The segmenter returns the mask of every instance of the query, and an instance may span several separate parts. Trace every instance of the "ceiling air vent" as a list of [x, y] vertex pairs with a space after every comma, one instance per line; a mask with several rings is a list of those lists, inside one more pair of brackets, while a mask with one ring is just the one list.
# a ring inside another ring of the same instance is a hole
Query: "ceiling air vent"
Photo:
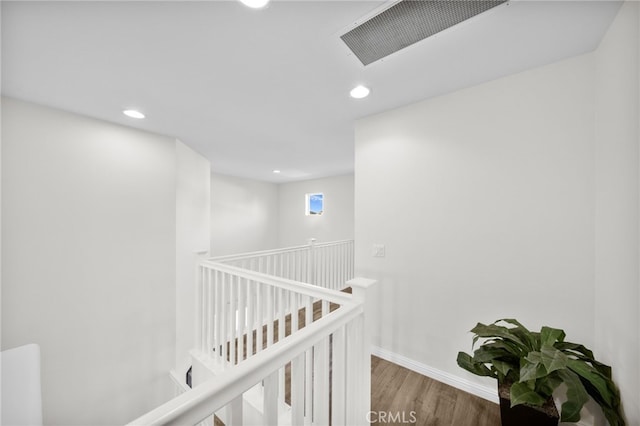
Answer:
[[363, 64], [367, 65], [457, 24], [503, 3], [508, 0], [401, 0], [382, 12], [344, 34], [341, 38]]

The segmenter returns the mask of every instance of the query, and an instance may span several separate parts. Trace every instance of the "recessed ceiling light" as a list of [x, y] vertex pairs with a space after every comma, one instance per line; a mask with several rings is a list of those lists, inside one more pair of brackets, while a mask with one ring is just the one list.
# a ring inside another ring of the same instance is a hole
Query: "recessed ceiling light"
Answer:
[[129, 117], [138, 119], [142, 119], [146, 116], [142, 113], [136, 110], [124, 110], [123, 113], [124, 114]]
[[272, 171], [274, 172], [272, 173], [276, 174], [280, 174], [281, 172], [280, 170], [276, 169]]
[[269, 2], [269, 0], [240, 0], [243, 4], [251, 8], [257, 9], [265, 7]]
[[354, 98], [359, 99], [364, 98], [368, 96], [370, 92], [370, 89], [364, 86], [360, 85], [351, 90], [350, 92], [350, 96]]

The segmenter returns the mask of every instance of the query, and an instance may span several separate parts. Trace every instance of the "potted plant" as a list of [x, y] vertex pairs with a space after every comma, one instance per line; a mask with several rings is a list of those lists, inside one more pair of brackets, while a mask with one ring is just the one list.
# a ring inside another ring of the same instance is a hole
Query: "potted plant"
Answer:
[[[501, 319], [489, 325], [479, 323], [470, 331], [474, 333], [472, 348], [480, 338], [484, 340], [471, 356], [464, 352], [458, 352], [457, 361], [459, 366], [476, 375], [496, 378], [501, 396], [501, 416], [503, 426], [511, 424], [521, 426], [528, 425], [558, 424], [558, 414], [551, 394], [562, 384], [566, 384], [567, 401], [562, 404], [559, 418], [563, 422], [579, 422], [581, 409], [590, 397], [598, 403], [611, 426], [624, 426], [625, 422], [621, 413], [620, 394], [612, 379], [610, 367], [595, 360], [592, 351], [581, 345], [564, 341], [565, 331], [543, 326], [540, 332], [532, 332], [514, 319]], [[512, 421], [512, 416], [521, 417]]]

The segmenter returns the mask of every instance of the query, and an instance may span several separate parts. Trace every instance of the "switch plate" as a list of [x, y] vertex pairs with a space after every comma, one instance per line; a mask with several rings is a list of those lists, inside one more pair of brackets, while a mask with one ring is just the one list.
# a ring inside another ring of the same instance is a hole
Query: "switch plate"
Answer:
[[385, 257], [385, 245], [383, 244], [373, 244], [373, 257]]

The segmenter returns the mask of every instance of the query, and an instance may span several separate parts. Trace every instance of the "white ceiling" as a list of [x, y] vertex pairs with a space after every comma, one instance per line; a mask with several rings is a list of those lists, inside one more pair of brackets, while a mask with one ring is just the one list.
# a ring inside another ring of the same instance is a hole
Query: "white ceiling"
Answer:
[[[56, 2], [2, 1], [2, 94], [176, 137], [210, 159], [215, 172], [275, 182], [299, 180], [353, 172], [354, 160], [353, 122], [358, 118], [594, 50], [621, 4], [613, 1], [540, 1], [514, 0], [364, 68], [338, 37], [364, 16], [389, 5], [379, 1], [304, 1], [273, 1], [266, 9], [252, 10], [235, 1]], [[356, 101], [348, 96], [349, 89], [362, 82], [373, 90], [368, 98]], [[148, 115], [141, 122], [121, 115], [122, 109], [136, 107]], [[273, 169], [283, 170], [279, 176], [272, 173]]]

